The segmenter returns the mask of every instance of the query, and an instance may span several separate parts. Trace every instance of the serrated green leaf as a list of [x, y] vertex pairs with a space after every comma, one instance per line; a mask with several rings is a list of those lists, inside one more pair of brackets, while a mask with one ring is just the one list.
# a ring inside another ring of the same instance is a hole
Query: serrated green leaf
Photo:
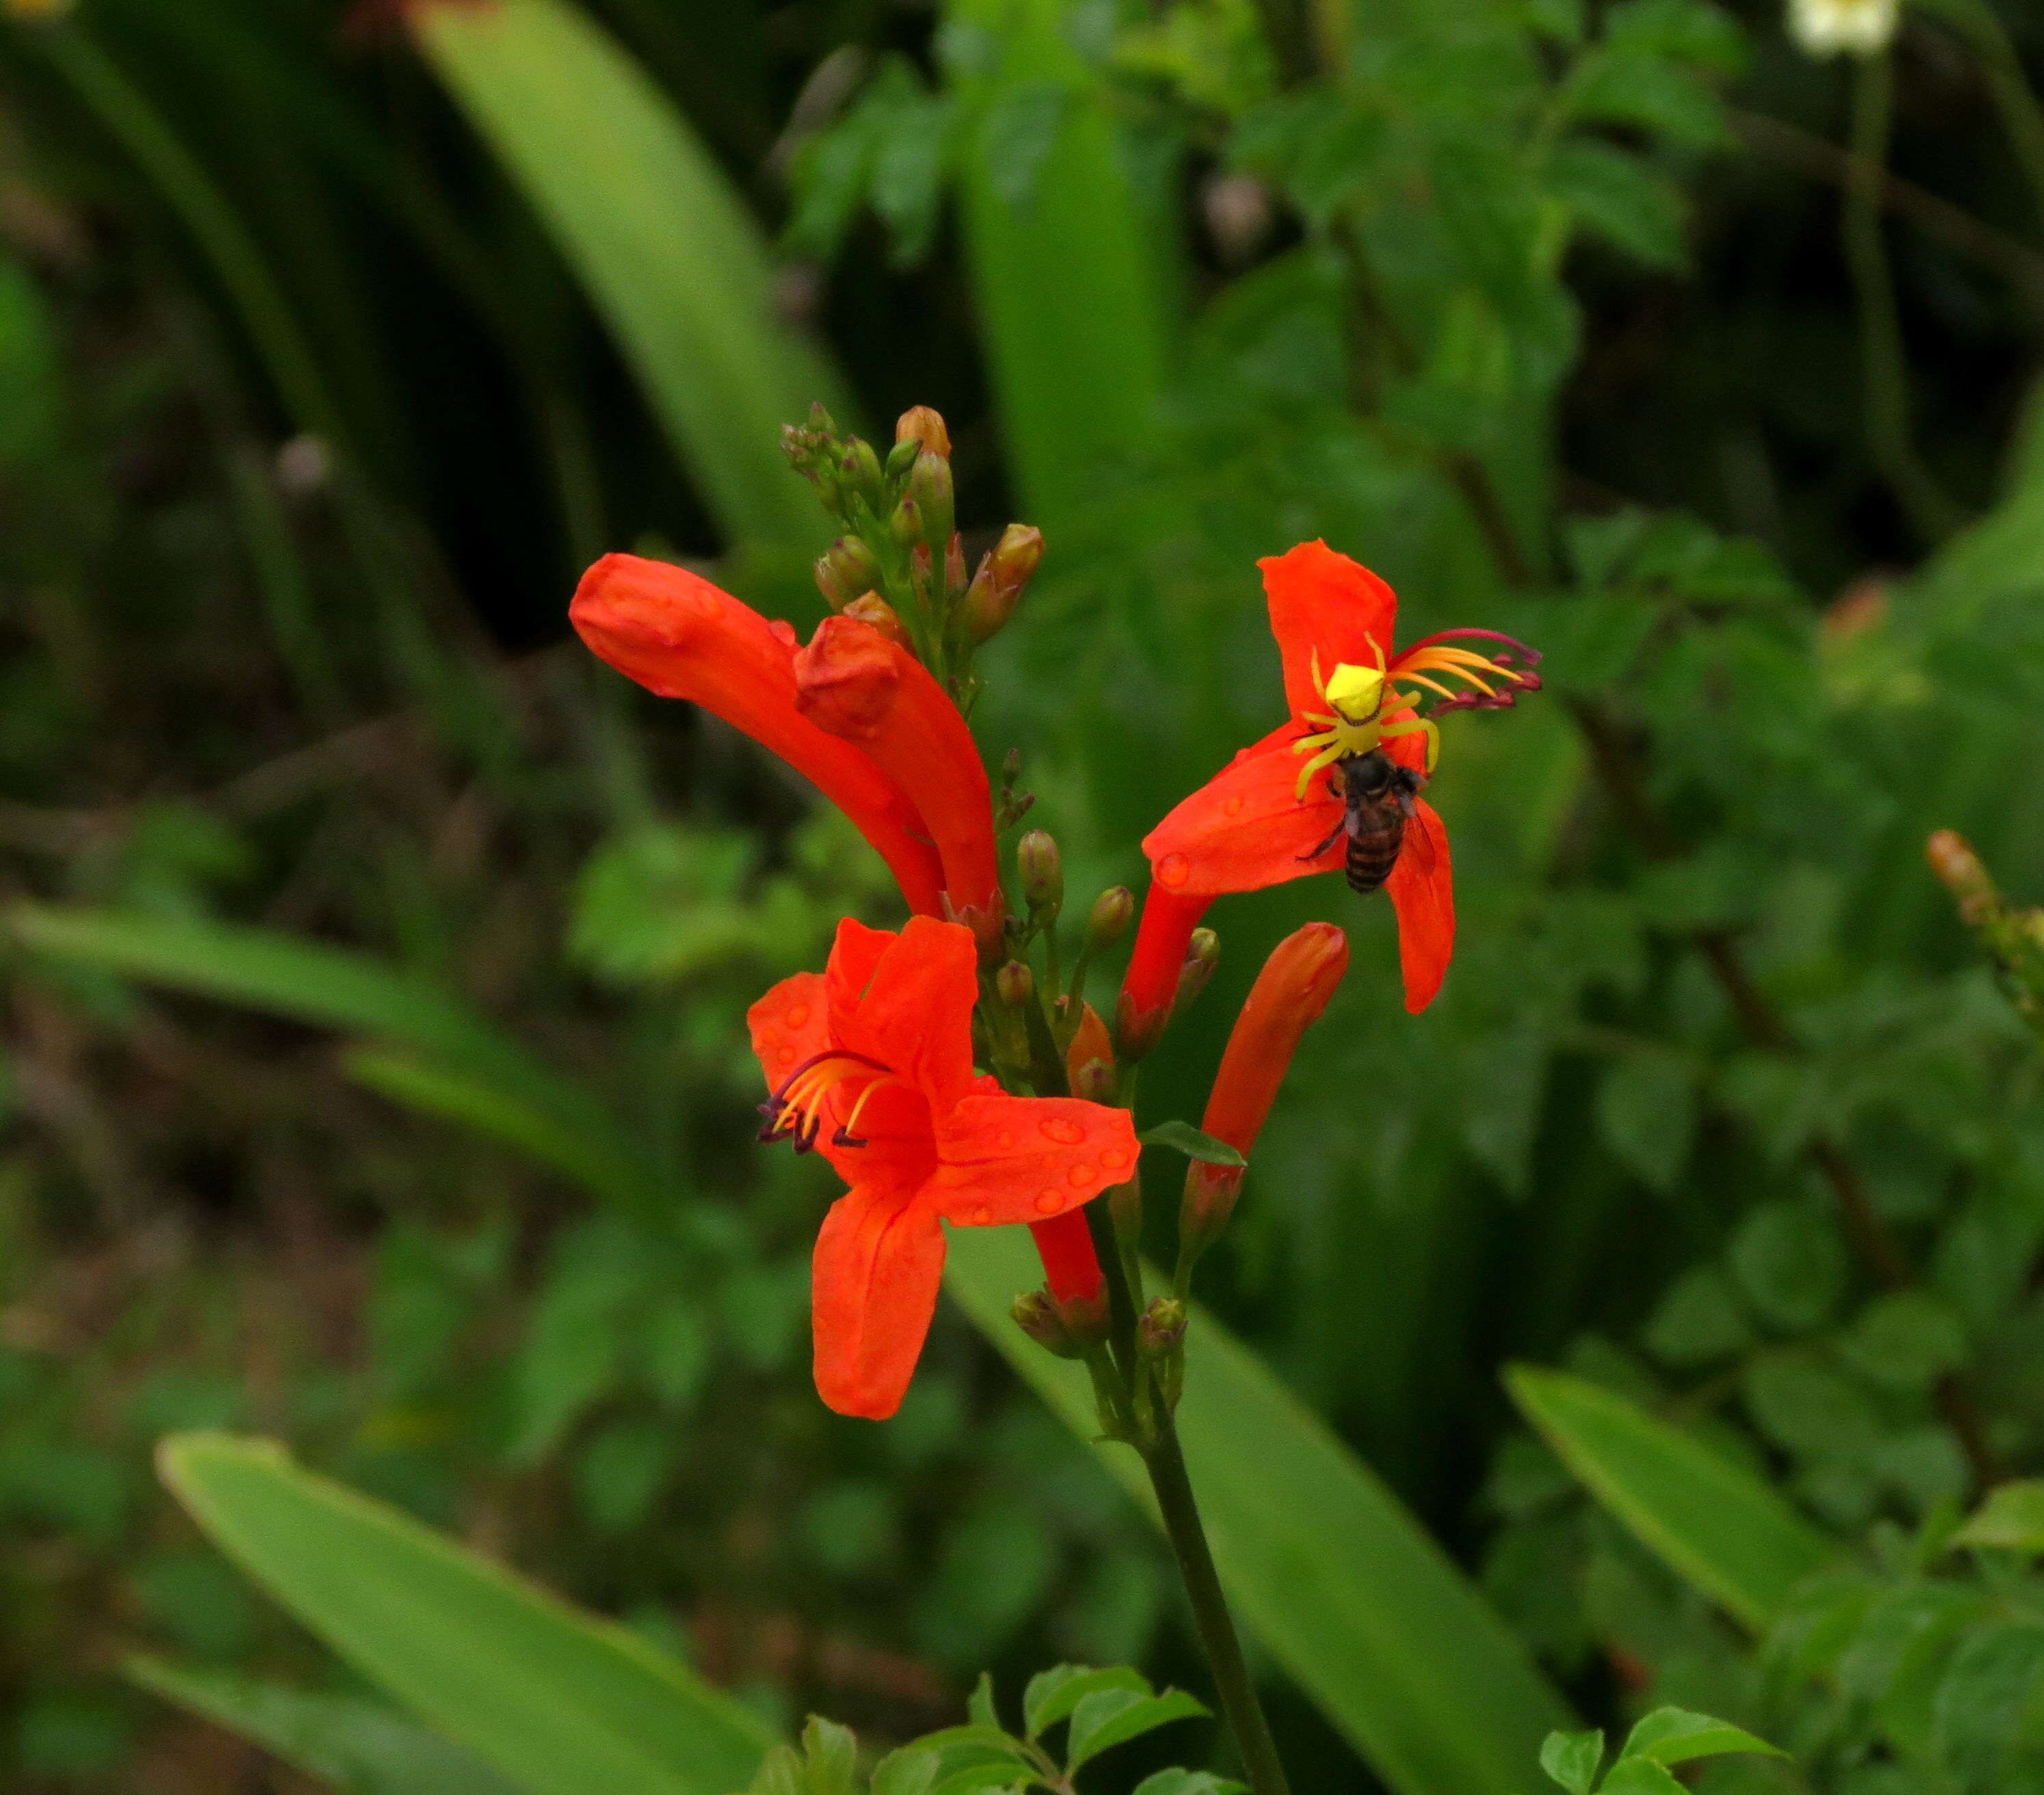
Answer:
[[1649, 1758], [1637, 1757], [1619, 1760], [1603, 1782], [1600, 1795], [1688, 1795], [1684, 1785], [1666, 1768]]
[[1542, 1745], [1539, 1760], [1543, 1772], [1572, 1795], [1590, 1795], [1604, 1751], [1604, 1734], [1600, 1729], [1571, 1733], [1561, 1732], [1551, 1732]]
[[1155, 1696], [1145, 1696], [1124, 1688], [1097, 1690], [1081, 1700], [1072, 1714], [1066, 1753], [1067, 1769], [1075, 1770], [1101, 1753], [1151, 1731], [1180, 1720], [1205, 1716], [1210, 1710], [1187, 1693], [1171, 1689]]
[[874, 1766], [870, 1785], [870, 1795], [928, 1795], [940, 1770], [942, 1761], [939, 1754], [916, 1743], [901, 1747], [882, 1757]]
[[1126, 1668], [1100, 1669], [1067, 1664], [1055, 1666], [1032, 1678], [1024, 1690], [1024, 1707], [1027, 1735], [1033, 1739], [1061, 1720], [1067, 1719], [1084, 1698], [1102, 1689], [1120, 1689], [1145, 1697], [1151, 1693], [1150, 1683], [1139, 1672]]
[[1734, 1753], [1753, 1753], [1776, 1756], [1788, 1755], [1777, 1747], [1729, 1723], [1673, 1707], [1663, 1707], [1650, 1712], [1636, 1724], [1624, 1743], [1620, 1758], [1645, 1756], [1667, 1766], [1697, 1758]]
[[1144, 1145], [1165, 1147], [1176, 1151], [1197, 1162], [1237, 1168], [1246, 1167], [1247, 1161], [1239, 1151], [1181, 1120], [1173, 1120], [1155, 1126], [1138, 1134], [1139, 1141]]

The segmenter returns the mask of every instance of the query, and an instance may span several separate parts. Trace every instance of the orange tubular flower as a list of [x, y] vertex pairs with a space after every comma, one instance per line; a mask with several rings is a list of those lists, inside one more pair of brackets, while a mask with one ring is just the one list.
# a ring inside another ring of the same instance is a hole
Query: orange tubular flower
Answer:
[[920, 813], [936, 844], [952, 915], [997, 947], [1002, 910], [989, 780], [972, 735], [957, 706], [920, 662], [878, 628], [847, 614], [826, 617], [793, 660], [797, 707], [805, 717], [832, 736], [856, 744], [905, 793]]
[[[1235, 759], [1164, 818], [1143, 843], [1154, 879], [1135, 955], [1144, 966], [1161, 966], [1188, 938], [1203, 904], [1223, 894], [1249, 890], [1344, 866], [1347, 851], [1340, 767], [1377, 750], [1420, 781], [1432, 770], [1439, 737], [1434, 719], [1452, 709], [1504, 708], [1539, 685], [1535, 651], [1494, 632], [1468, 628], [1439, 632], [1393, 654], [1396, 597], [1385, 582], [1318, 540], [1261, 561], [1273, 632], [1280, 648], [1290, 721]], [[1397, 915], [1408, 1010], [1421, 1011], [1436, 994], [1452, 953], [1454, 924], [1450, 863], [1444, 826], [1430, 805], [1409, 798], [1403, 846], [1384, 883]], [[1469, 638], [1491, 645], [1485, 654], [1460, 644]], [[1159, 910], [1160, 892], [1174, 901]]]
[[841, 808], [887, 863], [912, 911], [941, 916], [944, 874], [924, 817], [901, 786], [868, 755], [805, 717], [798, 709], [793, 632], [784, 623], [773, 623], [698, 576], [674, 565], [613, 553], [597, 561], [582, 578], [570, 609], [571, 621], [589, 648], [612, 667], [658, 695], [697, 702], [780, 757]]
[[[1344, 932], [1329, 923], [1310, 923], [1278, 944], [1262, 967], [1234, 1024], [1204, 1113], [1204, 1131], [1249, 1157], [1306, 1029], [1320, 1018], [1347, 971], [1350, 954]], [[1224, 1225], [1243, 1182], [1243, 1169], [1195, 1162], [1189, 1170], [1181, 1213], [1181, 1236], [1196, 1253]]]
[[[801, 973], [780, 982], [748, 1012], [752, 1043], [771, 1088], [763, 1139], [790, 1137], [799, 1151], [819, 1148], [851, 1188], [828, 1212], [816, 1242], [813, 1274], [815, 1373], [820, 1394], [837, 1412], [878, 1419], [894, 1413], [910, 1379], [934, 1309], [946, 1247], [941, 1224], [1043, 1224], [1063, 1217], [1125, 1177], [1138, 1156], [1132, 1120], [1126, 1112], [1076, 1099], [1013, 1097], [973, 1070], [970, 1018], [978, 990], [975, 941], [964, 926], [917, 917], [899, 935], [843, 921], [824, 974]], [[1051, 1246], [1072, 1268], [1075, 1243], [1063, 1230]]]

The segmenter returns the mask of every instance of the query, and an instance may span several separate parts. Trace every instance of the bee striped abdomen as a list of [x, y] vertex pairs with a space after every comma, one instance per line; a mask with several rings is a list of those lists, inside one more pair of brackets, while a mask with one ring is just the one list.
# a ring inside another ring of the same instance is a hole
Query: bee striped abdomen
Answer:
[[1350, 886], [1359, 894], [1368, 895], [1382, 886], [1394, 866], [1403, 844], [1406, 819], [1401, 810], [1389, 806], [1367, 817], [1352, 817], [1345, 861], [1345, 874]]

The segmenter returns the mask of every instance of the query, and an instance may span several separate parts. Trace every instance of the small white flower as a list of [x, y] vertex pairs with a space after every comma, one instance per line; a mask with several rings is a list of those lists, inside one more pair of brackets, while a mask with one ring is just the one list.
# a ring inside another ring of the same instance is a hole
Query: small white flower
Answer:
[[1869, 56], [1885, 48], [1893, 38], [1899, 22], [1901, 0], [1788, 0], [1789, 33], [1808, 53], [1821, 57], [1846, 52]]

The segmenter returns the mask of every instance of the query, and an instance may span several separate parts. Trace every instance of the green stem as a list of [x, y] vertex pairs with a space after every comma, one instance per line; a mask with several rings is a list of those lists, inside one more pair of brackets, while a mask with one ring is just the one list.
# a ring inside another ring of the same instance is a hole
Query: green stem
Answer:
[[1931, 545], [1947, 536], [1963, 521], [1963, 514], [1916, 455], [1910, 440], [1908, 368], [1882, 225], [1881, 190], [1888, 156], [1892, 119], [1892, 78], [1890, 58], [1885, 52], [1861, 58], [1854, 90], [1850, 159], [1843, 217], [1844, 249], [1858, 306], [1866, 431], [1873, 460], [1920, 536]]
[[1203, 1528], [1169, 1407], [1159, 1399], [1156, 1431], [1143, 1455], [1166, 1529], [1174, 1553], [1226, 1716], [1237, 1740], [1252, 1795], [1289, 1795], [1289, 1782], [1244, 1658]]
[[1110, 1347], [1127, 1401], [1121, 1411], [1147, 1420], [1148, 1424], [1135, 1444], [1146, 1466], [1225, 1715], [1240, 1751], [1252, 1795], [1289, 1795], [1289, 1782], [1244, 1658], [1186, 1472], [1170, 1405], [1136, 1353], [1135, 1304], [1105, 1202], [1087, 1204], [1085, 1210], [1107, 1286], [1109, 1303]]

